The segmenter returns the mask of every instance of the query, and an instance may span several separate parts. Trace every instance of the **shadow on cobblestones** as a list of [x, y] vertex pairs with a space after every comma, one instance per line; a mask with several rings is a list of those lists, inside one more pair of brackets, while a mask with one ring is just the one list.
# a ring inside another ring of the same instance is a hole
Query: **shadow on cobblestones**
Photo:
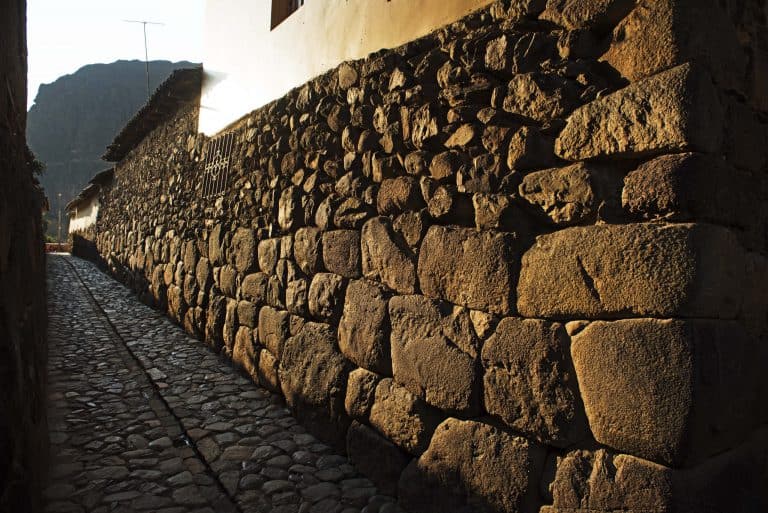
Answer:
[[70, 256], [50, 256], [48, 263], [50, 366], [49, 410], [53, 461], [50, 482], [45, 494], [48, 512], [114, 512], [147, 511], [167, 513], [197, 512], [368, 513], [400, 511], [389, 497], [380, 496], [372, 482], [360, 475], [351, 464], [304, 430], [288, 412], [281, 398], [259, 387], [162, 315], [140, 303], [130, 291], [102, 273], [90, 263]]

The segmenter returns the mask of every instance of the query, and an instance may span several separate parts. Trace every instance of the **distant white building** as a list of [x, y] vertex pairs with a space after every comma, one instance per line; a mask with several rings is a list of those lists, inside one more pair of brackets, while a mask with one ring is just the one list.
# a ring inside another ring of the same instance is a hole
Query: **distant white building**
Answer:
[[418, 38], [491, 2], [485, 0], [207, 0], [205, 18], [204, 76], [198, 130], [207, 135], [213, 135], [244, 115], [282, 96], [293, 88], [347, 60], [359, 59], [382, 48], [393, 48]]
[[114, 170], [111, 168], [97, 174], [81, 192], [77, 197], [66, 205], [66, 211], [69, 218], [68, 234], [83, 233], [96, 224], [100, 204], [99, 199], [99, 193], [103, 185], [109, 183], [113, 177]]

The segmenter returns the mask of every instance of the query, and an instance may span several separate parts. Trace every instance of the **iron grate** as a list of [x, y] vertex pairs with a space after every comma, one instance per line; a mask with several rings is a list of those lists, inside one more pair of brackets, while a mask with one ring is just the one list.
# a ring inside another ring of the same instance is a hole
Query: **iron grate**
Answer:
[[202, 194], [204, 198], [213, 197], [223, 194], [227, 187], [230, 168], [230, 159], [234, 141], [234, 133], [228, 133], [215, 138], [209, 141], [207, 145], [204, 161], [204, 172]]

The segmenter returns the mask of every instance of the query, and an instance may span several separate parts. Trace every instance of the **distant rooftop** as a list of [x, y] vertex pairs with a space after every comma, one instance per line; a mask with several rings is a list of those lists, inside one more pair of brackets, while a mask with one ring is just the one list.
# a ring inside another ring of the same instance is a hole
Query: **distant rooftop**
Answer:
[[171, 117], [180, 107], [200, 96], [202, 77], [202, 67], [177, 69], [159, 86], [148, 101], [125, 126], [108, 147], [102, 159], [111, 162], [117, 162], [121, 160], [147, 136], [152, 130]]
[[101, 188], [112, 180], [114, 175], [114, 168], [109, 168], [98, 173], [91, 179], [86, 187], [71, 201], [65, 206], [65, 211], [70, 212], [77, 208], [81, 205], [89, 201], [99, 192]]

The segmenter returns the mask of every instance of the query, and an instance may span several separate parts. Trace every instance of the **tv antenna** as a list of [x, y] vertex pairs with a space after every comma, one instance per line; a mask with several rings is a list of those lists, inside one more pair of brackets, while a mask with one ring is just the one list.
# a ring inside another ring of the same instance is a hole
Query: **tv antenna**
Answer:
[[147, 97], [149, 101], [150, 95], [149, 67], [148, 60], [147, 35], [146, 28], [148, 24], [151, 25], [164, 25], [164, 23], [154, 22], [143, 20], [123, 20], [124, 22], [133, 23], [141, 23], [143, 26], [144, 41], [145, 51], [145, 67], [146, 77]]

